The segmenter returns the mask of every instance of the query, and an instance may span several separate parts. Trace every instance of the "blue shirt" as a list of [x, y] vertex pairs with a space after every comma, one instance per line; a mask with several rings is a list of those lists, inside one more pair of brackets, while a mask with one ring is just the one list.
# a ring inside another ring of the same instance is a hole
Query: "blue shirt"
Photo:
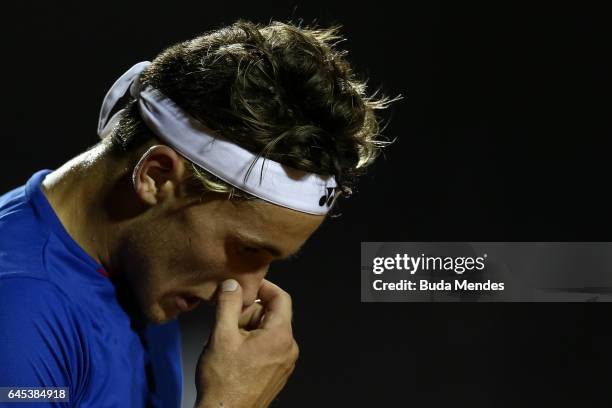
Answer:
[[[69, 235], [41, 190], [42, 179], [52, 170], [41, 170], [34, 174], [24, 185], [0, 196], [0, 387], [68, 387], [71, 402], [52, 406], [71, 407], [180, 407], [182, 381], [179, 326], [176, 319], [162, 325], [156, 325], [136, 318], [122, 307], [117, 295], [117, 290], [102, 266], [86, 253]], [[49, 406], [48, 403], [24, 404], [18, 406]], [[13, 408], [14, 403], [5, 403]]]

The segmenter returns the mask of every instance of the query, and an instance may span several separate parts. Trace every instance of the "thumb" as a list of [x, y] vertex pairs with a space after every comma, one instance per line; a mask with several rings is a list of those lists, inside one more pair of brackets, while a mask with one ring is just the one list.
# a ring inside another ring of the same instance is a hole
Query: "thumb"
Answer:
[[238, 331], [239, 327], [239, 321], [243, 306], [242, 290], [238, 281], [229, 278], [221, 283], [217, 297], [217, 301], [215, 330], [232, 331]]

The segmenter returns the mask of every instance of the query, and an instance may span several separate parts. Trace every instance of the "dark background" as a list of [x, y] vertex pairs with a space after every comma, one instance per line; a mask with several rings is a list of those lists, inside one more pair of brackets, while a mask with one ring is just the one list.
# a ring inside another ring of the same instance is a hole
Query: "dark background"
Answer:
[[[115, 79], [135, 62], [153, 58], [162, 48], [241, 18], [264, 23], [272, 19], [343, 24], [348, 41], [342, 44], [358, 71], [369, 77], [372, 90], [381, 85], [385, 94], [405, 96], [384, 116], [391, 121], [385, 134], [398, 139], [362, 182], [357, 195], [343, 203], [342, 216], [326, 223], [308, 242], [302, 256], [288, 264], [273, 266], [270, 278], [294, 295], [296, 336], [301, 347], [299, 365], [274, 407], [388, 406], [533, 407], [571, 404], [592, 407], [611, 407], [612, 359], [611, 306], [602, 304], [360, 304], [360, 241], [611, 241], [611, 212], [608, 139], [610, 135], [609, 34], [610, 3], [520, 4], [513, 2], [474, 3], [421, 1], [404, 4], [388, 2], [183, 2], [168, 2], [43, 2], [3, 7], [2, 42], [2, 144], [0, 148], [0, 192], [22, 184], [37, 169], [54, 168], [96, 142], [97, 113], [104, 94]], [[191, 351], [200, 348], [208, 310], [202, 309], [183, 320], [186, 344]], [[191, 386], [193, 373], [186, 374], [186, 383]]]

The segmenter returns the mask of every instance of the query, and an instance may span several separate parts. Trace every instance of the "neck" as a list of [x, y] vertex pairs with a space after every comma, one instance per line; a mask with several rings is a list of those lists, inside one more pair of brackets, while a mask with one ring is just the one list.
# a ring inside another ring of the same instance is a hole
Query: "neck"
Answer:
[[116, 187], [121, 185], [122, 175], [117, 173], [117, 169], [125, 168], [109, 157], [109, 142], [103, 142], [67, 162], [59, 168], [46, 176], [41, 187], [50, 204], [67, 231], [70, 235], [94, 260], [100, 264], [110, 273], [116, 272], [116, 267], [112, 263], [112, 255], [113, 249], [119, 241], [123, 223], [120, 218], [114, 220], [107, 205], [110, 197], [114, 195]]

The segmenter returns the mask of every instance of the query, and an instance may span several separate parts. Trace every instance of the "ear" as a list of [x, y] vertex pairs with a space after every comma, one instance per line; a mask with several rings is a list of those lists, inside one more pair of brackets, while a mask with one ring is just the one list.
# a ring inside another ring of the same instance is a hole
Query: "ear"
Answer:
[[134, 190], [139, 198], [145, 203], [152, 206], [167, 200], [171, 200], [180, 196], [181, 185], [185, 176], [186, 171], [183, 158], [173, 149], [164, 145], [156, 145], [149, 148], [141, 157], [133, 171], [132, 180]]

